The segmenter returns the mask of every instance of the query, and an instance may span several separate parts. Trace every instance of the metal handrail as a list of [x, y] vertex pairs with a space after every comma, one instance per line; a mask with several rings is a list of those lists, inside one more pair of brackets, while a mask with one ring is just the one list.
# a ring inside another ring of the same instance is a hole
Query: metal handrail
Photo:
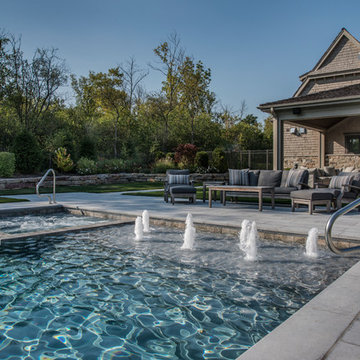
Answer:
[[359, 198], [342, 208], [341, 208], [334, 213], [329, 219], [326, 225], [325, 230], [325, 239], [328, 246], [331, 251], [335, 253], [340, 255], [345, 254], [349, 254], [355, 252], [360, 252], [360, 246], [356, 246], [347, 248], [339, 248], [333, 243], [331, 234], [332, 228], [336, 220], [341, 216], [356, 208], [356, 207], [360, 205], [360, 198]]
[[[36, 193], [39, 197], [43, 197], [47, 196], [49, 199], [49, 204], [54, 203], [55, 205], [56, 201], [55, 192], [56, 182], [56, 178], [55, 171], [52, 169], [48, 169], [47, 171], [38, 183], [37, 182], [36, 189]], [[52, 172], [53, 176], [53, 197], [51, 200], [51, 195], [41, 195], [39, 192], [39, 188], [45, 180], [50, 172]]]

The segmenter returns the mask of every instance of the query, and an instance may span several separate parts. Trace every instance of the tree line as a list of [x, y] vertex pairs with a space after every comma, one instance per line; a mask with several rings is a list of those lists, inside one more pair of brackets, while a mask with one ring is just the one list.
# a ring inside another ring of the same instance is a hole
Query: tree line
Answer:
[[[26, 57], [21, 46], [21, 39], [2, 31], [0, 37], [0, 151], [15, 152], [18, 170], [22, 172], [33, 172], [49, 166], [60, 157], [68, 159], [72, 169], [80, 158], [100, 161], [108, 159], [119, 159], [131, 169], [150, 168], [154, 162], [171, 155], [180, 144], [193, 144], [197, 150], [211, 151], [218, 147], [227, 150], [267, 149], [272, 147], [272, 126], [268, 118], [263, 125], [253, 114], [246, 114], [246, 105], [243, 100], [241, 110], [236, 112], [223, 105], [211, 89], [211, 70], [200, 61], [187, 54], [181, 44], [179, 37], [175, 32], [153, 49], [155, 60], [145, 69], [141, 68], [133, 57], [103, 72], [89, 71], [88, 76], [78, 76], [69, 73], [65, 60], [61, 58], [56, 48], [38, 48], [31, 58]], [[152, 70], [162, 75], [161, 90], [146, 92], [143, 86], [144, 80]], [[62, 92], [70, 83], [73, 93], [65, 100]], [[33, 152], [33, 157], [27, 160], [25, 152]]]

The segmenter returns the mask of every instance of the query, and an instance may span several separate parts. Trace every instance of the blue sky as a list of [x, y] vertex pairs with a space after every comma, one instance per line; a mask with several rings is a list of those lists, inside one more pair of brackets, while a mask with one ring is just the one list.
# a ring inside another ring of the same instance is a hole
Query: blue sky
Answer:
[[[22, 35], [23, 51], [30, 57], [37, 47], [55, 47], [66, 61], [71, 72], [77, 75], [87, 75], [89, 71], [104, 71], [134, 56], [138, 64], [144, 68], [156, 59], [152, 50], [176, 30], [187, 53], [213, 70], [211, 87], [223, 104], [235, 110], [239, 109], [243, 100], [247, 102], [247, 113], [253, 113], [262, 119], [267, 116], [255, 108], [261, 103], [292, 96], [300, 83], [298, 77], [312, 68], [342, 28], [346, 27], [356, 38], [360, 39], [360, 1], [306, 0], [270, 1], [214, 0], [64, 0], [59, 1], [45, 0], [1, 0], [0, 27], [15, 35]], [[144, 84], [148, 91], [158, 91], [161, 86], [161, 74], [151, 71]]]

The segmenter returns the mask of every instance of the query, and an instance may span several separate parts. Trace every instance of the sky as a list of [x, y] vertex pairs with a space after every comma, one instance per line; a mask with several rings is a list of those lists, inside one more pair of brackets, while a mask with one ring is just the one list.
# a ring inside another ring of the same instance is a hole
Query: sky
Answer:
[[[36, 48], [57, 48], [60, 56], [65, 60], [70, 72], [78, 76], [87, 76], [89, 71], [104, 72], [134, 57], [138, 65], [144, 69], [157, 61], [153, 51], [161, 42], [166, 41], [171, 33], [177, 33], [187, 54], [194, 57], [195, 61], [201, 60], [212, 73], [211, 89], [217, 96], [220, 103], [235, 111], [239, 110], [243, 101], [247, 103], [247, 112], [256, 115], [261, 120], [268, 116], [256, 108], [262, 103], [291, 97], [300, 84], [298, 76], [312, 69], [316, 63], [343, 27], [360, 40], [360, 1], [302, 0], [138, 0], [0, 0], [0, 29], [22, 38], [22, 48], [26, 56], [31, 57]], [[162, 75], [152, 69], [143, 84], [148, 92], [160, 91]]]

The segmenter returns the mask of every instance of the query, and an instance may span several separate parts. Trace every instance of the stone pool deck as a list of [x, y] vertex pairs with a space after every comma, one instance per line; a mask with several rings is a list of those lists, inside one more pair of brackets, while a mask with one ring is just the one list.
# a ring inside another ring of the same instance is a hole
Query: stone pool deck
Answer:
[[[330, 360], [343, 359], [360, 359], [360, 261], [346, 273], [286, 321], [242, 355], [239, 359], [243, 360], [258, 359], [292, 359], [305, 360], [326, 359]], [[320, 212], [309, 215], [306, 208], [301, 208], [292, 214], [290, 207], [277, 207], [273, 211], [270, 206], [265, 205], [263, 211], [259, 213], [257, 204], [233, 204], [229, 203], [224, 207], [219, 202], [213, 203], [213, 207], [209, 208], [207, 203], [198, 200], [196, 205], [180, 202], [173, 205], [165, 203], [162, 198], [124, 195], [117, 193], [92, 194], [88, 193], [66, 193], [57, 195], [57, 202], [61, 205], [100, 212], [107, 212], [132, 216], [140, 215], [144, 209], [148, 210], [151, 217], [166, 220], [184, 221], [188, 211], [193, 214], [194, 222], [205, 227], [222, 226], [229, 227], [234, 229], [239, 228], [243, 219], [255, 220], [260, 231], [272, 233], [285, 233], [304, 238], [310, 228], [317, 227], [322, 236], [329, 216], [326, 212]], [[360, 234], [359, 227], [360, 213], [354, 211], [338, 219], [333, 229], [333, 236], [344, 239], [351, 239], [360, 241]], [[0, 204], [0, 211], [22, 208], [29, 208], [47, 205], [47, 198], [40, 199], [34, 195], [12, 196], [13, 197], [30, 199], [30, 202]]]

